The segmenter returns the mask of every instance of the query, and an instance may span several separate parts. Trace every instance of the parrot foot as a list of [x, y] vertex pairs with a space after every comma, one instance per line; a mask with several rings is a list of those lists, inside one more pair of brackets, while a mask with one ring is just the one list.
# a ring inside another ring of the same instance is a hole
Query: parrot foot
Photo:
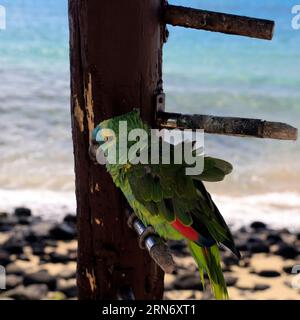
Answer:
[[146, 239], [150, 236], [157, 235], [155, 230], [152, 226], [148, 226], [140, 236], [139, 239], [139, 245], [141, 249], [145, 249], [145, 243]]

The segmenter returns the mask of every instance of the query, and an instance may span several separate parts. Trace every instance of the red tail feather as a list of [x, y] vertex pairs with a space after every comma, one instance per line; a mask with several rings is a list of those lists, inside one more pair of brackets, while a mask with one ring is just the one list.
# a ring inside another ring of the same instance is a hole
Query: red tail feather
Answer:
[[198, 241], [199, 239], [199, 233], [196, 231], [190, 226], [186, 226], [181, 223], [177, 218], [172, 224], [172, 226], [184, 236], [188, 239], [192, 241]]

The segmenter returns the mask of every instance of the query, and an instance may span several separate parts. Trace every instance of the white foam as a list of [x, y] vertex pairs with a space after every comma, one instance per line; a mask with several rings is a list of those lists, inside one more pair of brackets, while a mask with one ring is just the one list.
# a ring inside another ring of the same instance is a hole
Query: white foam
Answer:
[[[234, 197], [218, 195], [214, 195], [213, 198], [225, 219], [235, 229], [242, 226], [248, 225], [252, 222], [258, 220], [267, 223], [270, 227], [279, 228], [287, 228], [293, 231], [300, 231], [300, 194], [296, 193], [285, 192], [283, 193], [272, 193], [257, 195]], [[74, 192], [58, 192], [46, 190], [6, 190], [0, 189], [0, 211], [5, 211], [12, 212], [16, 207], [23, 206], [30, 208], [34, 214], [42, 217], [46, 219], [51, 219], [60, 220], [66, 213], [76, 213], [76, 201]]]
[[217, 196], [213, 197], [226, 221], [233, 225], [234, 228], [247, 225], [254, 221], [261, 221], [267, 223], [270, 227], [277, 228], [287, 228], [293, 231], [300, 231], [300, 193], [284, 192], [282, 193], [272, 193], [239, 197]]
[[76, 201], [74, 192], [58, 192], [47, 190], [6, 190], [0, 189], [0, 211], [12, 212], [17, 207], [23, 206], [27, 207], [31, 209], [34, 216], [35, 215], [40, 216], [46, 219], [53, 219], [57, 220], [62, 218], [65, 214], [70, 213], [75, 213], [76, 209]]

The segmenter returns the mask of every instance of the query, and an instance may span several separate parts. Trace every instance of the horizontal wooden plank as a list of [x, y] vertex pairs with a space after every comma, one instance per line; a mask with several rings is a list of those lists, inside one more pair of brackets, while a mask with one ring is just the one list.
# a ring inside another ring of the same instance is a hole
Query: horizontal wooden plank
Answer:
[[275, 22], [268, 20], [228, 14], [209, 11], [179, 6], [167, 5], [165, 11], [164, 22], [174, 26], [178, 26], [197, 29], [223, 33], [243, 36], [267, 40], [272, 40], [275, 26]]
[[295, 128], [287, 124], [279, 122], [271, 122], [258, 119], [254, 119], [233, 117], [224, 117], [208, 115], [188, 115], [176, 113], [158, 112], [157, 115], [157, 123], [161, 128], [196, 129], [203, 129], [206, 133], [238, 136], [276, 139], [283, 140], [297, 140], [298, 134], [298, 130]]

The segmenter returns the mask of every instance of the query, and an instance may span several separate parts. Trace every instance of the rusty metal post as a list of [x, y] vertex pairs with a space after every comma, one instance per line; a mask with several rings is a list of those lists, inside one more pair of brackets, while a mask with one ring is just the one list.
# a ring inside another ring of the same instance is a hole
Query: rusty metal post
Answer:
[[71, 76], [72, 98], [71, 109], [75, 164], [78, 224], [78, 286], [80, 299], [116, 299], [121, 296], [126, 288], [131, 289], [135, 299], [161, 299], [163, 292], [163, 272], [152, 260], [147, 252], [140, 249], [134, 231], [127, 226], [123, 199], [104, 168], [93, 163], [88, 156], [92, 129], [102, 120], [125, 113], [134, 108], [140, 108], [143, 119], [153, 125], [155, 109], [155, 94], [161, 85], [162, 61], [162, 47], [164, 36], [164, 27], [162, 22], [164, 0], [69, 0], [70, 39], [71, 53]]

